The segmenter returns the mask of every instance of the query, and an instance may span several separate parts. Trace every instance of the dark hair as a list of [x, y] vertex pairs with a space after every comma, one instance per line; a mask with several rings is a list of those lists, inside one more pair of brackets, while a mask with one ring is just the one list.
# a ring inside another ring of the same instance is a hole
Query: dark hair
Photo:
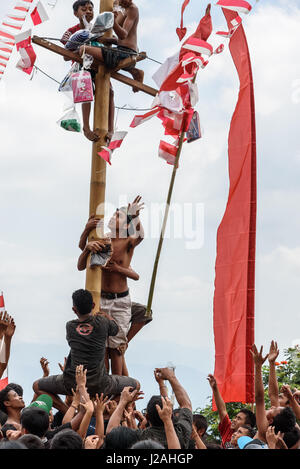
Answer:
[[73, 10], [75, 14], [78, 11], [79, 7], [84, 6], [87, 4], [91, 4], [94, 8], [94, 5], [92, 1], [86, 0], [77, 0], [73, 5]]
[[24, 435], [17, 440], [25, 446], [26, 446], [27, 449], [45, 449], [45, 447], [41, 440], [38, 436], [30, 434], [26, 434]]
[[116, 450], [123, 449], [129, 449], [133, 445], [139, 441], [139, 436], [136, 430], [126, 427], [116, 427], [109, 433], [106, 436], [104, 444], [102, 448], [105, 449], [112, 449]]
[[290, 407], [286, 407], [281, 410], [279, 414], [274, 417], [272, 425], [273, 426], [275, 427], [275, 431], [276, 433], [280, 431], [285, 433], [291, 431], [295, 427], [296, 423], [296, 419], [295, 415], [293, 411]]
[[0, 411], [0, 425], [3, 426], [6, 422], [8, 417], [6, 413], [1, 410]]
[[200, 414], [194, 414], [193, 417], [193, 423], [197, 430], [204, 429], [204, 435], [208, 427], [208, 423], [206, 417]]
[[161, 396], [155, 395], [157, 396], [152, 396], [148, 403], [147, 408], [147, 417], [152, 426], [163, 427], [164, 425], [161, 419], [160, 418], [155, 405], [159, 405], [162, 409], [162, 401]]
[[248, 436], [253, 439], [257, 432], [257, 430], [249, 425], [243, 425], [239, 428], [243, 428], [247, 429], [248, 433], [247, 437]]
[[26, 429], [28, 433], [35, 435], [41, 438], [44, 437], [49, 427], [49, 417], [48, 413], [44, 410], [36, 407], [32, 407], [30, 408], [26, 408], [21, 412], [20, 421], [22, 428]]
[[240, 409], [238, 413], [242, 413], [245, 414], [246, 418], [245, 421], [245, 425], [249, 425], [250, 427], [254, 428], [256, 424], [256, 418], [254, 413], [250, 410], [246, 408]]
[[72, 294], [72, 296], [73, 304], [76, 308], [79, 314], [79, 315], [83, 316], [88, 314], [92, 312], [93, 306], [93, 298], [91, 293], [87, 290], [80, 289], [76, 291]]
[[16, 449], [27, 449], [27, 447], [23, 444], [16, 440], [12, 440], [12, 441], [4, 439], [0, 441], [0, 450], [5, 449], [13, 450]]
[[9, 400], [8, 395], [10, 391], [12, 391], [13, 390], [7, 387], [9, 386], [7, 386], [2, 390], [0, 392], [0, 410], [5, 413], [7, 413], [6, 411], [6, 407], [4, 403], [5, 401]]
[[140, 441], [131, 446], [130, 450], [131, 449], [165, 449], [165, 447], [163, 445], [156, 441], [150, 439], [148, 440]]
[[19, 396], [23, 397], [23, 389], [21, 385], [13, 383], [9, 383], [6, 388], [9, 388], [7, 389], [12, 390], [16, 392]]
[[66, 429], [59, 432], [55, 435], [51, 441], [50, 445], [50, 449], [56, 449], [60, 450], [63, 449], [67, 450], [74, 449], [83, 449], [83, 443], [82, 439], [78, 433], [77, 434], [74, 430], [68, 429]]
[[5, 424], [1, 429], [4, 439], [5, 438], [8, 436], [6, 434], [8, 430], [12, 430], [15, 431], [18, 429], [12, 424]]
[[300, 432], [299, 428], [295, 427], [290, 431], [286, 432], [285, 431], [283, 439], [289, 449], [291, 448], [300, 441]]

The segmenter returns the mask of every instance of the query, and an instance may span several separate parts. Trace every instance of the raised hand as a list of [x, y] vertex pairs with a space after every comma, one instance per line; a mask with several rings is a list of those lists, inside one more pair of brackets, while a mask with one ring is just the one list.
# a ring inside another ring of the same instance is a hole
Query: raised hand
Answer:
[[106, 405], [108, 401], [109, 397], [107, 395], [105, 398], [101, 392], [100, 399], [98, 394], [96, 394], [95, 405], [96, 403], [96, 411], [97, 413], [101, 413], [103, 414], [106, 407]]
[[117, 407], [117, 402], [114, 400], [109, 400], [106, 404], [106, 411], [109, 415], [110, 417], [113, 414]]
[[170, 380], [175, 377], [175, 375], [174, 370], [173, 370], [169, 368], [156, 368], [154, 371], [159, 379], [171, 381]]
[[128, 207], [128, 215], [129, 215], [133, 218], [135, 218], [139, 216], [140, 212], [144, 207], [144, 203], [140, 203], [140, 202], [142, 198], [141, 196], [137, 196], [131, 204], [129, 202]]
[[276, 360], [279, 354], [279, 350], [278, 347], [277, 342], [276, 342], [272, 340], [270, 347], [269, 353], [268, 355], [268, 359], [269, 363], [275, 363]]
[[156, 381], [159, 385], [163, 385], [164, 383], [164, 379], [161, 378], [160, 372], [158, 372], [155, 368], [154, 372], [154, 376]]
[[76, 374], [75, 372], [76, 381], [78, 388], [83, 387], [85, 388], [86, 386], [86, 379], [87, 369], [84, 370], [84, 369], [83, 365], [78, 365], [76, 368]]
[[207, 380], [208, 380], [210, 385], [213, 391], [214, 390], [217, 388], [217, 383], [215, 377], [211, 374], [209, 374]]
[[58, 363], [59, 367], [63, 373], [66, 365], [67, 359], [68, 358], [64, 357], [64, 365], [63, 365], [60, 363]]
[[97, 218], [94, 214], [90, 216], [87, 223], [86, 224], [86, 228], [85, 226], [86, 231], [91, 232], [92, 230], [98, 228], [96, 227], [102, 228], [104, 223], [103, 219]]
[[157, 404], [156, 403], [156, 408], [159, 415], [160, 419], [164, 422], [171, 419], [172, 417], [173, 407], [172, 403], [169, 398], [165, 398], [161, 396], [162, 402], [163, 407], [162, 408]]
[[73, 397], [72, 406], [78, 409], [78, 408], [80, 404], [80, 393], [78, 387], [77, 385], [76, 389], [76, 393], [72, 387], [72, 393]]
[[40, 364], [43, 371], [43, 377], [48, 377], [50, 373], [49, 366], [49, 362], [46, 358], [42, 357], [40, 360]]
[[10, 338], [14, 335], [16, 327], [13, 317], [9, 316], [8, 317], [8, 322], [7, 327], [4, 333], [5, 335], [5, 337], [9, 337]]
[[281, 387], [281, 391], [287, 399], [291, 402], [293, 400], [293, 396], [294, 397], [289, 385], [284, 385]]
[[264, 358], [262, 354], [263, 352], [263, 346], [261, 346], [260, 351], [259, 353], [256, 346], [257, 345], [253, 345], [251, 350], [250, 351], [252, 355], [254, 362], [256, 366], [262, 366], [268, 357], [268, 353]]

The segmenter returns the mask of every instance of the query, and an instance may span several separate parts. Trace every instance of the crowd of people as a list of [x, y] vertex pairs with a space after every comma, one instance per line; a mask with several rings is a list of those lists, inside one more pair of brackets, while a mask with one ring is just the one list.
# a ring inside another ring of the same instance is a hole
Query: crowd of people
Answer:
[[[143, 229], [139, 217], [143, 204], [139, 195], [128, 207], [117, 208], [108, 225], [110, 232], [102, 237], [90, 241], [90, 234], [101, 225], [101, 220], [93, 215], [87, 221], [79, 242], [80, 254], [77, 267], [80, 271], [97, 264], [102, 270], [100, 311], [96, 310], [92, 294], [87, 290], [81, 289], [74, 292], [72, 296], [74, 318], [66, 323], [66, 336], [70, 351], [59, 375], [50, 375], [48, 359], [42, 357], [40, 361], [43, 376], [33, 382], [33, 399], [26, 407], [23, 397], [23, 389], [20, 384], [8, 383], [0, 392], [0, 449], [90, 449], [94, 450], [151, 449], [177, 450], [236, 449], [300, 449], [300, 391], [285, 385], [279, 390], [276, 374], [275, 363], [279, 353], [277, 343], [272, 341], [269, 352], [266, 356], [253, 344], [252, 353], [255, 369], [255, 411], [243, 406], [231, 421], [214, 375], [209, 375], [208, 379], [219, 417], [220, 442], [211, 439], [208, 422], [204, 415], [194, 412], [188, 393], [171, 368], [155, 368], [153, 376], [157, 383], [157, 395], [152, 396], [142, 412], [137, 409], [136, 402], [144, 398], [143, 385], [138, 379], [129, 376], [125, 355], [129, 343], [141, 329], [152, 320], [144, 305], [132, 302], [126, 279], [138, 280], [139, 276], [131, 267], [134, 250], [144, 239]], [[120, 8], [115, 12], [114, 31], [117, 36], [118, 62], [137, 50], [137, 38], [138, 10], [131, 0], [119, 0], [114, 3]], [[15, 326], [14, 319], [5, 312], [0, 314], [0, 380], [7, 369]], [[74, 3], [73, 10], [80, 23], [63, 34], [62, 42], [67, 43], [73, 33], [82, 29], [93, 19], [93, 5], [91, 1], [78, 0]], [[112, 58], [106, 48], [94, 44], [85, 50], [108, 67]], [[262, 367], [267, 358], [269, 362], [269, 387], [270, 409], [265, 404], [265, 392], [262, 375]], [[84, 120], [84, 132], [90, 140], [96, 141], [100, 136], [89, 128], [90, 107], [83, 107]], [[179, 406], [174, 409], [165, 382], [170, 386]], [[142, 81], [143, 74], [131, 67], [129, 71], [136, 80]], [[113, 116], [113, 101], [110, 108]]]
[[[32, 384], [34, 393], [31, 404], [25, 406], [21, 384], [10, 383], [0, 391], [0, 449], [104, 449], [108, 450], [139, 449], [189, 450], [222, 449], [300, 449], [300, 430], [298, 424], [300, 420], [300, 391], [285, 385], [279, 390], [276, 374], [275, 363], [279, 353], [277, 343], [272, 341], [268, 355], [263, 356], [263, 348], [258, 349], [253, 344], [252, 353], [255, 369], [255, 412], [246, 407], [242, 407], [231, 421], [214, 375], [208, 376], [219, 417], [220, 444], [210, 438], [208, 420], [200, 413], [194, 413], [188, 393], [170, 368], [156, 368], [153, 373], [159, 390], [147, 403], [143, 412], [137, 410], [136, 401], [143, 399], [142, 385], [138, 380], [125, 376], [109, 374], [105, 364], [106, 338], [117, 333], [118, 329], [117, 323], [106, 313], [92, 314], [93, 302], [92, 295], [86, 290], [79, 290], [73, 293], [73, 310], [78, 318], [67, 323], [67, 333], [69, 337], [70, 353], [62, 368], [62, 375], [50, 376], [48, 359], [42, 357], [40, 361], [43, 377]], [[14, 319], [5, 313], [0, 319], [0, 339], [7, 337], [12, 338], [15, 330]], [[262, 375], [262, 367], [267, 358], [269, 363], [269, 389], [270, 409], [265, 404], [265, 392]], [[178, 405], [174, 410], [165, 382], [170, 384]], [[8, 363], [1, 363], [1, 377]]]

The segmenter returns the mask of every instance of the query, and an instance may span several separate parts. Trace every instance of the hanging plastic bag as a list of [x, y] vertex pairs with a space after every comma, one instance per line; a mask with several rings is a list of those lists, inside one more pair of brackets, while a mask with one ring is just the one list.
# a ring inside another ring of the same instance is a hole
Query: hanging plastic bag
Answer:
[[68, 131], [79, 132], [81, 132], [81, 125], [79, 116], [74, 105], [74, 107], [67, 112], [57, 123], [59, 126]]
[[73, 95], [74, 103], [92, 102], [94, 98], [93, 91], [93, 86], [91, 76], [89, 72], [82, 70], [80, 72], [72, 74], [72, 83]]
[[59, 87], [59, 92], [64, 92], [71, 91], [72, 93], [72, 80], [71, 78], [73, 73], [79, 72], [80, 66], [78, 63], [74, 63], [68, 73], [64, 78], [61, 83]]

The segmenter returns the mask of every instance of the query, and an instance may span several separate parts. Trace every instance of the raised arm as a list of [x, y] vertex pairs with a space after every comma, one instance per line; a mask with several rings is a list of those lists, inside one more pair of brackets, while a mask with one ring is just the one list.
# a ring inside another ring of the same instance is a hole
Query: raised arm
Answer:
[[124, 411], [126, 408], [127, 404], [134, 401], [134, 400], [138, 400], [140, 395], [144, 393], [135, 390], [131, 392], [130, 391], [131, 387], [125, 387], [122, 392], [121, 394], [119, 403], [110, 418], [107, 428], [106, 432], [108, 435], [112, 429], [117, 427], [120, 426], [120, 423], [123, 417]]
[[104, 417], [103, 417], [106, 406], [106, 404], [108, 400], [108, 396], [104, 397], [103, 398], [103, 394], [101, 394], [100, 399], [97, 393], [96, 398], [96, 423], [95, 436], [96, 434], [99, 438], [98, 443], [98, 448], [103, 444], [105, 431], [104, 433]]
[[166, 397], [161, 396], [162, 402], [163, 407], [162, 408], [157, 404], [156, 407], [158, 414], [160, 418], [163, 422], [167, 441], [168, 449], [181, 449], [181, 446], [173, 424], [172, 419], [172, 415], [173, 407], [171, 401]]
[[279, 350], [276, 342], [272, 340], [270, 347], [268, 358], [269, 364], [269, 383], [268, 392], [270, 400], [271, 406], [278, 407], [279, 405], [279, 389], [276, 374], [276, 368], [275, 363], [277, 358], [279, 354]]
[[137, 196], [132, 203], [128, 205], [128, 215], [130, 215], [132, 219], [132, 221], [130, 225], [130, 237], [132, 238], [134, 247], [135, 247], [143, 241], [144, 237], [144, 230], [139, 217], [140, 213], [140, 211], [144, 209], [144, 203], [141, 203], [141, 196]]
[[260, 348], [260, 352], [258, 352], [257, 347], [253, 345], [251, 353], [253, 357], [255, 368], [255, 392], [256, 414], [256, 423], [258, 431], [258, 438], [266, 442], [266, 432], [268, 428], [269, 424], [266, 416], [265, 405], [264, 392], [264, 388], [262, 376], [262, 366], [268, 357], [268, 354], [263, 358], [263, 347]]
[[285, 396], [286, 396], [289, 401], [290, 406], [294, 412], [296, 416], [297, 420], [300, 420], [300, 406], [297, 400], [297, 399], [296, 395], [293, 395], [289, 385], [283, 385], [281, 389], [281, 390]]
[[4, 317], [5, 317], [4, 323], [5, 321], [6, 326], [4, 328], [4, 342], [5, 358], [3, 362], [4, 363], [0, 363], [0, 378], [1, 378], [4, 372], [7, 367], [9, 360], [10, 357], [11, 343], [12, 338], [15, 332], [16, 326], [13, 317], [9, 316], [5, 311]]
[[161, 379], [168, 380], [170, 384], [175, 395], [175, 396], [180, 408], [186, 408], [192, 411], [192, 405], [189, 397], [187, 393], [176, 377], [174, 371], [169, 368], [158, 368], [154, 370], [159, 374], [159, 375]]
[[108, 272], [116, 272], [121, 274], [131, 279], [136, 281], [139, 280], [139, 275], [130, 267], [127, 268], [122, 266], [118, 264], [114, 261], [109, 261], [106, 267], [102, 267], [102, 269]]
[[216, 405], [220, 420], [221, 423], [225, 417], [226, 417], [227, 413], [226, 405], [221, 395], [215, 378], [213, 375], [209, 374], [207, 379], [208, 379], [210, 385], [212, 390]]
[[167, 387], [165, 384], [164, 380], [161, 378], [159, 373], [158, 373], [155, 369], [154, 374], [155, 379], [159, 386], [160, 395], [165, 398], [168, 397], [168, 392]]

